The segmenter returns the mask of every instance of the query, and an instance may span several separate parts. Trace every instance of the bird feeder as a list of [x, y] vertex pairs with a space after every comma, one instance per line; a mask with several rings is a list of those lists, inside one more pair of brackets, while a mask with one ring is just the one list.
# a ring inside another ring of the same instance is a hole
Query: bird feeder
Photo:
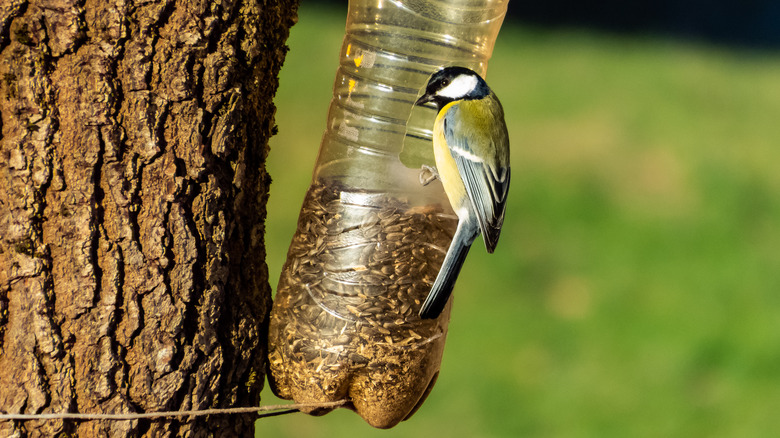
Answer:
[[[421, 184], [421, 165], [434, 166], [430, 133], [436, 111], [413, 105], [430, 74], [447, 65], [462, 65], [483, 75], [507, 7], [507, 0], [350, 0], [346, 29], [327, 122], [311, 184], [302, 205], [297, 226], [278, 285], [269, 325], [269, 363], [271, 387], [276, 395], [302, 404], [343, 400], [374, 427], [389, 428], [412, 415], [428, 395], [439, 372], [452, 303], [435, 319], [422, 319], [417, 315], [439, 270], [458, 222], [439, 182]], [[312, 410], [311, 414], [323, 414], [328, 410]]]

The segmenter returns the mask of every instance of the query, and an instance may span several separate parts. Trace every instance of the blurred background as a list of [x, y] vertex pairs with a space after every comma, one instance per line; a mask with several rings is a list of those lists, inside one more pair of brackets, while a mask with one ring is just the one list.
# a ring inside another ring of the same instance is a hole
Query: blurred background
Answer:
[[[460, 276], [441, 373], [429, 399], [411, 419], [388, 431], [374, 430], [352, 411], [340, 410], [319, 418], [298, 414], [263, 419], [257, 422], [257, 437], [389, 436], [393, 437], [780, 437], [780, 169], [780, 51], [780, 3], [767, 1], [733, 2], [579, 2], [560, 0], [533, 3], [510, 0], [510, 15], [499, 34], [487, 79], [504, 104], [512, 145], [512, 185], [501, 243], [491, 256], [477, 243]], [[279, 134], [272, 139], [268, 165], [273, 178], [266, 237], [271, 282], [275, 288], [312, 170], [325, 124], [346, 16], [346, 2], [302, 1], [299, 23], [293, 28], [276, 102]], [[266, 386], [262, 404], [279, 403]]]

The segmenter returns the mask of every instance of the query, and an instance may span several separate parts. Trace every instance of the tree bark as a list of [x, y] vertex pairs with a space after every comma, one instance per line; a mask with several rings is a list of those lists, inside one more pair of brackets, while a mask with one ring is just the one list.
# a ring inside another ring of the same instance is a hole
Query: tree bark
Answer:
[[[0, 410], [11, 413], [126, 413], [258, 405], [264, 378], [266, 328], [270, 297], [263, 239], [266, 202], [270, 180], [265, 170], [267, 142], [274, 129], [272, 100], [289, 30], [296, 18], [297, 0], [1, 0], [0, 5], [0, 315]], [[0, 436], [253, 436], [253, 415], [131, 421], [0, 421]]]

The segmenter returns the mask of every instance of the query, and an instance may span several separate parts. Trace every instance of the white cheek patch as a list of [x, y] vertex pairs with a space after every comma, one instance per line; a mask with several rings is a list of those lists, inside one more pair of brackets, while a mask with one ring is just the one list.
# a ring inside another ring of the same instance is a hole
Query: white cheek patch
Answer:
[[477, 85], [478, 81], [476, 77], [467, 75], [461, 75], [454, 79], [451, 83], [442, 89], [437, 94], [440, 96], [453, 99], [457, 99], [461, 98], [473, 90]]

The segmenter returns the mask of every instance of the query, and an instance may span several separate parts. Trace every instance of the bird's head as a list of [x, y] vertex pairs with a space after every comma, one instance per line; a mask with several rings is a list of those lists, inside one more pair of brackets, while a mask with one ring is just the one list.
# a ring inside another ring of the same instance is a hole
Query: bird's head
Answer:
[[464, 67], [446, 67], [433, 74], [429, 80], [424, 93], [415, 103], [415, 105], [423, 105], [428, 103], [432, 103], [439, 109], [451, 102], [459, 100], [480, 99], [489, 95], [490, 90], [485, 81], [476, 72]]

